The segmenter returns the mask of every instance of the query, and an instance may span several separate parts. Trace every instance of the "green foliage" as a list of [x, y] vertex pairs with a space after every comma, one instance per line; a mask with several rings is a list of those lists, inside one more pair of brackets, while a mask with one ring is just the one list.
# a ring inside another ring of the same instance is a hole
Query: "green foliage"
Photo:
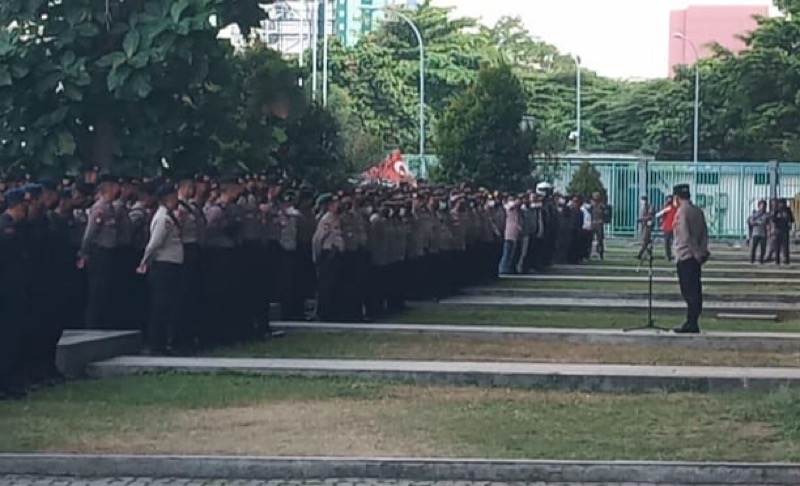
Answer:
[[531, 173], [532, 165], [530, 159], [531, 150], [530, 137], [523, 133], [520, 125], [526, 108], [525, 93], [519, 80], [508, 65], [482, 68], [475, 84], [455, 100], [437, 125], [437, 135], [442, 176], [449, 182], [472, 181], [481, 185], [506, 189], [520, 189], [524, 183], [524, 177]]
[[600, 192], [604, 200], [607, 196], [607, 192], [601, 180], [601, 176], [599, 172], [589, 161], [584, 161], [574, 174], [567, 188], [567, 193], [573, 195], [580, 195], [587, 198], [591, 197], [596, 192]]
[[245, 30], [265, 17], [256, 0], [110, 0], [104, 3], [93, 0], [72, 0], [67, 2], [11, 1], [0, 4], [0, 25], [14, 27], [0, 31], [0, 120], [0, 138], [3, 144], [0, 165], [58, 166], [70, 170], [86, 162], [125, 170], [154, 171], [162, 157], [168, 159], [172, 167], [187, 169], [219, 153], [218, 132], [222, 130], [227, 109], [221, 87], [228, 86], [232, 75], [228, 58], [230, 48], [216, 39], [220, 28], [209, 22], [213, 15], [224, 20], [248, 20], [239, 27]]

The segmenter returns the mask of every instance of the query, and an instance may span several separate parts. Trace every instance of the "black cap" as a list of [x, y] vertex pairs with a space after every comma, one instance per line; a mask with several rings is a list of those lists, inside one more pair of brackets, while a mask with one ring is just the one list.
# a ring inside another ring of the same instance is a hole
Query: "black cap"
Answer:
[[44, 189], [50, 191], [56, 191], [58, 188], [58, 181], [53, 178], [48, 177], [39, 179], [38, 184]]
[[168, 184], [164, 184], [159, 187], [156, 192], [156, 197], [160, 199], [164, 198], [171, 195], [175, 194], [177, 191], [174, 185], [170, 183]]
[[119, 183], [119, 179], [117, 176], [110, 174], [105, 174], [101, 176], [100, 175], [99, 182], [102, 183]]
[[689, 199], [691, 194], [690, 190], [690, 186], [687, 184], [680, 184], [673, 187], [673, 195], [679, 197], [683, 199]]

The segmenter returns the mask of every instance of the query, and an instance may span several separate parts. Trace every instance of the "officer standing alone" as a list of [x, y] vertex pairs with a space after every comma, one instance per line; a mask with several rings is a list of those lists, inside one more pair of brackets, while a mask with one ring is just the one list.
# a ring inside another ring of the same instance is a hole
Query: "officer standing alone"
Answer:
[[702, 273], [702, 267], [708, 260], [710, 256], [708, 248], [708, 230], [704, 213], [690, 201], [690, 189], [688, 185], [679, 185], [674, 187], [673, 193], [678, 203], [678, 207], [674, 229], [674, 242], [675, 256], [677, 260], [677, 270], [681, 293], [687, 305], [687, 313], [686, 322], [680, 327], [675, 329], [676, 333], [696, 334], [700, 332], [699, 323], [703, 302], [701, 277]]
[[182, 275], [181, 269], [184, 259], [184, 251], [179, 222], [175, 212], [178, 207], [178, 197], [174, 187], [170, 184], [160, 188], [157, 193], [159, 208], [150, 224], [150, 238], [141, 261], [137, 270], [138, 274], [147, 274], [150, 291], [150, 318], [146, 336], [148, 352], [171, 354], [176, 335]]

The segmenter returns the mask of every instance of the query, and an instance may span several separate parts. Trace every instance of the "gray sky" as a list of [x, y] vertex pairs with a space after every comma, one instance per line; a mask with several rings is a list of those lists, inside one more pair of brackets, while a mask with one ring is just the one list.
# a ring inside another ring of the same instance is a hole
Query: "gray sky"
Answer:
[[562, 52], [580, 55], [585, 66], [607, 76], [622, 78], [645, 78], [664, 77], [667, 73], [670, 10], [685, 8], [690, 5], [771, 5], [771, 0], [507, 0], [432, 0], [435, 5], [456, 7], [456, 13], [465, 16], [477, 17], [487, 24], [491, 24], [504, 15], [520, 16], [532, 33], [557, 46]]

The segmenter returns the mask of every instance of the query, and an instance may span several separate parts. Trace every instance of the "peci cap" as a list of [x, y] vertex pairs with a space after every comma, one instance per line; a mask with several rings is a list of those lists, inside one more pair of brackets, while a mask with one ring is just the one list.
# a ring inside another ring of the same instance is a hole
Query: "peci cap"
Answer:
[[673, 186], [673, 195], [679, 197], [683, 199], [689, 199], [691, 195], [690, 188], [689, 184], [681, 184]]

